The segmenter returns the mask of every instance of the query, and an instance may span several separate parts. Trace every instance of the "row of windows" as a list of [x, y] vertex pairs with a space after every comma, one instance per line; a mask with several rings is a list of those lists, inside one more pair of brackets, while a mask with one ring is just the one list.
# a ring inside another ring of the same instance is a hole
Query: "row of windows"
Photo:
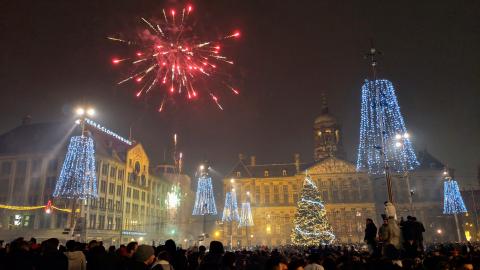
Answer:
[[97, 229], [104, 230], [102, 229], [113, 230], [118, 230], [122, 229], [121, 218], [115, 218], [115, 221], [113, 217], [106, 217], [103, 215], [98, 215], [98, 219], [96, 214], [91, 214], [89, 217], [89, 229]]
[[[101, 169], [101, 175], [104, 176], [110, 176], [111, 179], [123, 180], [125, 176], [125, 170], [123, 169], [117, 169], [117, 167], [111, 166], [107, 163], [103, 163]], [[98, 172], [99, 161], [98, 163], [98, 160], [96, 164], [97, 172]]]
[[[123, 189], [121, 185], [116, 185], [114, 184], [116, 183], [108, 183], [108, 194], [110, 194], [112, 195], [116, 193], [117, 196], [121, 196], [122, 195], [122, 191]], [[103, 180], [101, 181], [100, 182], [100, 192], [106, 194], [107, 194], [107, 181]], [[116, 190], [115, 187], [115, 186], [116, 186]]]
[[122, 206], [121, 201], [116, 201], [114, 205], [114, 199], [110, 199], [106, 200], [105, 198], [100, 198], [98, 199], [92, 199], [90, 202], [90, 206], [92, 209], [96, 209], [97, 207], [101, 210], [105, 210], [107, 209], [112, 211], [115, 210], [120, 212], [121, 210], [122, 212]]
[[[283, 186], [282, 192], [281, 194], [278, 187], [274, 187], [273, 196], [271, 195], [269, 186], [265, 186], [263, 195], [261, 194], [259, 185], [255, 189], [254, 203], [261, 204], [277, 204], [282, 203], [289, 204], [289, 198], [291, 193], [293, 203], [297, 202], [300, 195], [297, 188], [292, 188], [292, 192], [290, 193], [287, 186]], [[357, 190], [333, 190], [330, 192], [327, 190], [321, 190], [320, 192], [322, 200], [329, 202], [340, 202], [338, 201], [347, 202], [355, 202], [369, 200], [373, 199], [372, 193], [367, 190], [360, 192]]]

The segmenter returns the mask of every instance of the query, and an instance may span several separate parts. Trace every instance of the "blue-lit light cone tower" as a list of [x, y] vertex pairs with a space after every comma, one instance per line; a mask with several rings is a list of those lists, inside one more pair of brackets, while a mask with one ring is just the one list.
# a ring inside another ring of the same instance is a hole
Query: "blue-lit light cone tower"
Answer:
[[206, 215], [216, 215], [217, 213], [212, 183], [212, 179], [211, 178], [206, 171], [207, 170], [204, 165], [201, 165], [199, 169], [200, 176], [198, 179], [198, 183], [196, 192], [196, 196], [193, 210], [192, 215], [199, 215], [203, 216], [203, 234], [204, 238], [207, 238], [206, 229]]
[[444, 197], [443, 214], [448, 215], [453, 215], [454, 217], [456, 226], [458, 241], [461, 242], [462, 240], [458, 218], [458, 214], [466, 213], [467, 210], [460, 192], [458, 184], [453, 178], [449, 176], [448, 172], [445, 170], [443, 174], [444, 176]]
[[[233, 223], [235, 222], [239, 222], [240, 219], [239, 216], [237, 201], [236, 196], [235, 189], [232, 187], [231, 191], [227, 192], [226, 191], [225, 199], [225, 203], [222, 218], [222, 222], [226, 223], [228, 222], [230, 226], [230, 249], [233, 250]], [[231, 182], [233, 186], [234, 180], [235, 179], [231, 179]]]
[[395, 147], [397, 134], [408, 134], [398, 103], [393, 85], [390, 81], [383, 79], [377, 79], [376, 68], [377, 64], [376, 57], [379, 53], [373, 47], [367, 55], [371, 61], [373, 80], [366, 80], [362, 88], [361, 120], [360, 127], [360, 138], [357, 161], [357, 170], [362, 170], [366, 171], [370, 174], [381, 174], [385, 175], [387, 185], [388, 201], [393, 203], [393, 198], [391, 176], [391, 171], [398, 172], [404, 172], [415, 169], [419, 164], [408, 136], [402, 140], [402, 147]]
[[75, 122], [81, 125], [81, 136], [72, 136], [66, 154], [59, 177], [54, 190], [53, 197], [69, 200], [71, 204], [70, 223], [70, 236], [72, 237], [75, 229], [77, 213], [77, 204], [79, 200], [86, 200], [89, 198], [94, 198], [98, 196], [95, 163], [95, 159], [94, 142], [92, 138], [88, 136], [85, 127], [85, 115], [91, 116], [95, 113], [93, 109], [84, 110], [83, 108], [78, 108], [76, 112], [81, 118]]
[[246, 233], [246, 246], [250, 248], [250, 238], [252, 238], [249, 234], [249, 227], [255, 226], [254, 225], [253, 217], [249, 200], [250, 194], [249, 190], [248, 192], [247, 190], [246, 197], [246, 201], [242, 203], [241, 208], [241, 210], [239, 218], [240, 218], [239, 222], [238, 227], [241, 228], [245, 227]]

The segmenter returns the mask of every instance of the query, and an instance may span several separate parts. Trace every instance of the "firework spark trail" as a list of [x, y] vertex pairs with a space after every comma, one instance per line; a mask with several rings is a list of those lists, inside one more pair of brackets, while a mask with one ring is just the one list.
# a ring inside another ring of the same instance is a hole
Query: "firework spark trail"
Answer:
[[240, 33], [236, 31], [217, 40], [207, 41], [199, 41], [189, 22], [189, 16], [194, 8], [190, 5], [183, 8], [179, 14], [173, 8], [168, 13], [163, 9], [163, 21], [153, 23], [142, 17], [141, 21], [146, 26], [137, 39], [131, 40], [114, 37], [108, 37], [109, 40], [132, 46], [138, 47], [134, 57], [116, 58], [111, 61], [116, 65], [125, 62], [134, 65], [132, 74], [117, 83], [121, 84], [132, 81], [142, 84], [135, 96], [140, 97], [157, 87], [169, 95], [164, 95], [158, 111], [163, 111], [168, 97], [175, 94], [185, 95], [186, 99], [193, 99], [199, 96], [196, 89], [208, 88], [216, 91], [208, 90], [209, 95], [218, 108], [223, 110], [218, 98], [214, 92], [219, 91], [211, 84], [217, 84], [229, 90], [237, 96], [240, 92], [220, 78], [223, 73], [217, 70], [224, 63], [233, 65], [233, 61], [229, 60], [226, 56], [220, 55], [221, 41], [239, 37]]

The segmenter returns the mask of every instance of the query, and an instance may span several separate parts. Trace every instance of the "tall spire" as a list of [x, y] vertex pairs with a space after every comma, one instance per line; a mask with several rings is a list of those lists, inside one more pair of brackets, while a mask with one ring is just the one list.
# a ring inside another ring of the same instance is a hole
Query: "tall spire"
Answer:
[[321, 114], [328, 114], [329, 112], [328, 106], [327, 97], [324, 91], [323, 93], [322, 91], [321, 96]]

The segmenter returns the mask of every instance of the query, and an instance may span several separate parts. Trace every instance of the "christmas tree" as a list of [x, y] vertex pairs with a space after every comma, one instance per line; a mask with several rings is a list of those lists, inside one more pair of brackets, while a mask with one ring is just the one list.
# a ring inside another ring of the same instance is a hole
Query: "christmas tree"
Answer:
[[292, 243], [296, 245], [304, 245], [308, 246], [324, 244], [329, 244], [334, 241], [335, 237], [329, 224], [326, 217], [326, 211], [317, 188], [309, 176], [306, 176], [304, 182], [300, 200], [298, 202], [296, 215], [295, 216], [291, 238]]
[[59, 178], [56, 184], [53, 196], [58, 198], [73, 199], [83, 199], [95, 197], [98, 197], [97, 186], [97, 182], [95, 170], [95, 160], [94, 143], [92, 138], [87, 136], [72, 136], [61, 171]]

